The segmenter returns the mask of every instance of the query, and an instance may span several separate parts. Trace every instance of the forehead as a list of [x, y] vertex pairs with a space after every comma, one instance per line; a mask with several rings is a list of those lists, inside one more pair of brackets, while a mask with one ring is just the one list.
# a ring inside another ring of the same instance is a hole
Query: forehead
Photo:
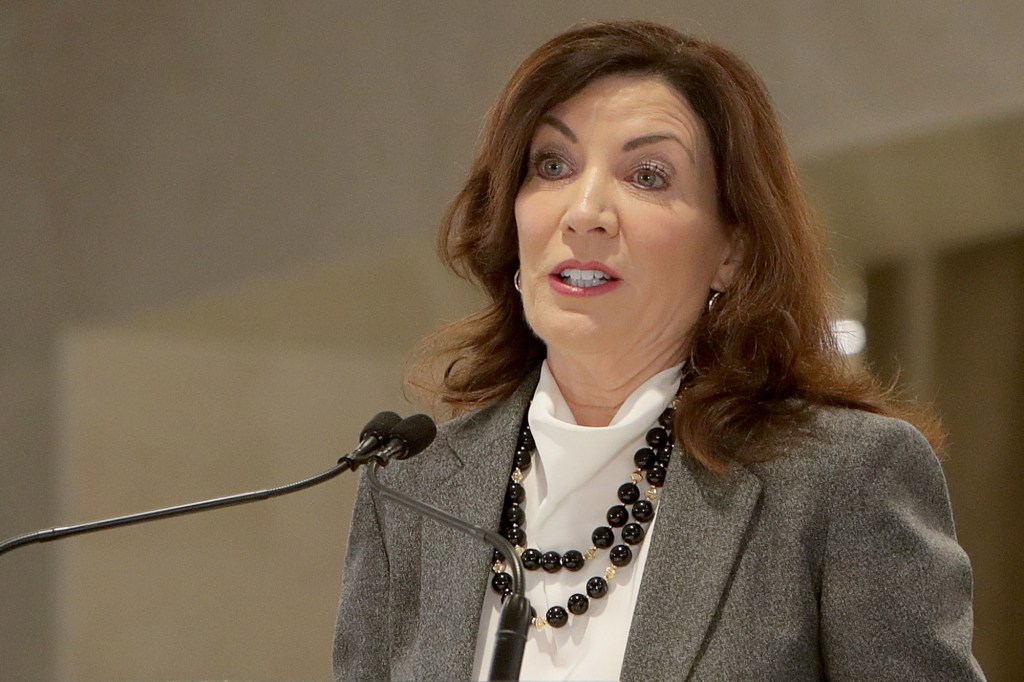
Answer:
[[[623, 134], [650, 132], [645, 128], [662, 127], [683, 132], [690, 141], [703, 147], [704, 125], [685, 97], [660, 77], [637, 75], [615, 75], [599, 78], [568, 99], [552, 107], [546, 115], [564, 123], [576, 132], [582, 133], [585, 128], [596, 125], [617, 125], [623, 127]], [[537, 132], [548, 126], [540, 125]]]

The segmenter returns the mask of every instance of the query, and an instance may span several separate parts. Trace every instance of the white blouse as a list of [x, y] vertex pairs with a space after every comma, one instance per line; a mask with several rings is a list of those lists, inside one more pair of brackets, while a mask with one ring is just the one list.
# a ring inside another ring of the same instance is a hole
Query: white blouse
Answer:
[[[619, 503], [615, 494], [635, 468], [632, 455], [645, 444], [644, 437], [678, 390], [681, 366], [662, 371], [643, 384], [625, 401], [607, 427], [586, 427], [577, 425], [545, 362], [527, 417], [538, 451], [524, 479], [527, 544], [542, 551], [588, 550], [593, 529], [606, 524], [607, 508]], [[530, 628], [521, 671], [522, 680], [618, 680], [655, 520], [651, 521], [642, 545], [633, 547], [634, 559], [627, 567], [617, 569], [605, 598], [590, 600], [589, 610], [581, 616], [571, 616], [563, 628]], [[570, 594], [586, 594], [585, 584], [593, 576], [602, 576], [609, 565], [608, 550], [599, 550], [596, 557], [576, 573], [563, 569], [554, 575], [540, 570], [527, 572], [527, 598], [541, 618], [552, 605], [566, 606]], [[474, 679], [487, 679], [501, 605], [500, 597], [488, 587], [482, 611], [474, 664]]]

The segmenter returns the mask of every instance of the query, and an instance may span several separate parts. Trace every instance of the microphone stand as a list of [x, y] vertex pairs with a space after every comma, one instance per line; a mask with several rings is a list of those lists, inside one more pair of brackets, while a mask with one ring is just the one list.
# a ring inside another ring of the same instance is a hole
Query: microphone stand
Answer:
[[498, 548], [506, 559], [512, 580], [512, 592], [505, 598], [495, 637], [495, 645], [489, 677], [493, 681], [518, 681], [531, 617], [531, 607], [525, 595], [524, 569], [519, 555], [510, 541], [499, 534], [473, 525], [445, 512], [411, 498], [399, 491], [384, 486], [377, 478], [377, 470], [387, 463], [387, 459], [373, 458], [367, 466], [366, 475], [370, 485], [388, 499], [440, 523]]

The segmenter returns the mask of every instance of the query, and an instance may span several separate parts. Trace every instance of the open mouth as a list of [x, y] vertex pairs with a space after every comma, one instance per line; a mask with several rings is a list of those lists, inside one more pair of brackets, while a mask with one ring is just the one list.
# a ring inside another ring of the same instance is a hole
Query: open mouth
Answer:
[[567, 268], [562, 270], [559, 274], [561, 281], [571, 286], [581, 288], [589, 288], [599, 286], [607, 283], [613, 280], [611, 276], [599, 270], [588, 270]]

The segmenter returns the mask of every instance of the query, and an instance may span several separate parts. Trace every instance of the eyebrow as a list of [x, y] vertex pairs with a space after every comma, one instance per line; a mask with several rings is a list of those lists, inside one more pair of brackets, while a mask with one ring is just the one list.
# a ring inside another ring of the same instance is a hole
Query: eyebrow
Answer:
[[574, 133], [566, 124], [556, 117], [549, 115], [545, 115], [540, 119], [540, 123], [547, 124], [553, 127], [564, 135], [574, 144], [578, 143], [578, 139]]
[[625, 152], [631, 151], [643, 146], [667, 140], [677, 142], [686, 152], [692, 162], [696, 163], [693, 152], [678, 136], [670, 133], [656, 133], [635, 138], [624, 143], [621, 149]]
[[[676, 135], [669, 133], [656, 133], [638, 137], [630, 140], [623, 144], [622, 151], [628, 152], [647, 145], [663, 141], [676, 141], [684, 150], [695, 165], [696, 161], [692, 149], [688, 146]], [[539, 122], [551, 126], [560, 132], [574, 144], [578, 143], [578, 139], [569, 126], [559, 119], [551, 115], [544, 115]]]

